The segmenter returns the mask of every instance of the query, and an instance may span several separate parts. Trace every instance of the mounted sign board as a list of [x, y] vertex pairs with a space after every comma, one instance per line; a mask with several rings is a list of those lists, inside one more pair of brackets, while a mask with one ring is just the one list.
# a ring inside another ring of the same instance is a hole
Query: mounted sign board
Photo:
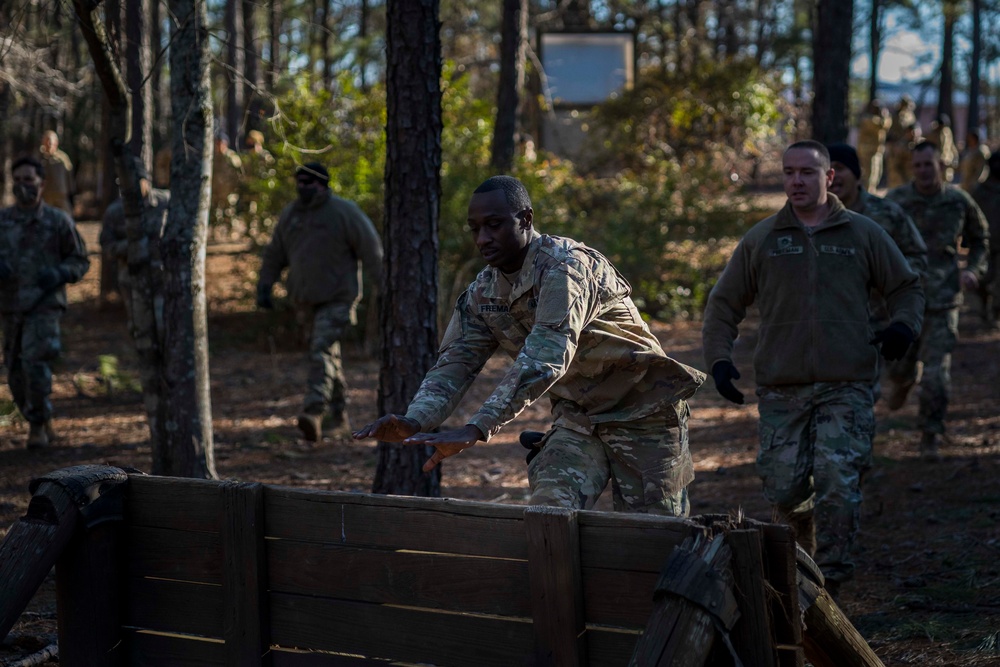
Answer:
[[635, 35], [629, 32], [544, 32], [539, 35], [540, 57], [545, 74], [547, 89], [544, 93], [555, 107], [571, 108], [589, 107], [602, 102], [633, 85], [635, 74]]

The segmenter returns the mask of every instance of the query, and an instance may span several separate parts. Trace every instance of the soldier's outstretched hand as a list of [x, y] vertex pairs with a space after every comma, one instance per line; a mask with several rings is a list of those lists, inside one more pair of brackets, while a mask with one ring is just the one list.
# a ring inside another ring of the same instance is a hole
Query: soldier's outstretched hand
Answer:
[[484, 439], [482, 432], [476, 427], [472, 425], [467, 425], [462, 428], [436, 433], [417, 433], [403, 440], [403, 445], [429, 445], [436, 448], [435, 452], [422, 467], [423, 472], [429, 472], [446, 458], [453, 456], [472, 446], [479, 440]]
[[352, 433], [355, 439], [373, 438], [387, 442], [399, 442], [417, 433], [421, 426], [416, 420], [395, 414], [388, 414]]

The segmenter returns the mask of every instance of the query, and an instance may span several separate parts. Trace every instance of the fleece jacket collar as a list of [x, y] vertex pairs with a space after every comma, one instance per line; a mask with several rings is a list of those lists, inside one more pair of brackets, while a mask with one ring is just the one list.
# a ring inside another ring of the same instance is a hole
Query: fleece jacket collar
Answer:
[[[829, 210], [826, 219], [812, 230], [814, 231], [848, 223], [850, 219], [848, 212], [842, 203], [835, 195], [827, 193]], [[790, 203], [789, 202], [780, 210], [776, 216], [774, 229], [797, 228], [801, 229], [805, 227], [795, 214]]]

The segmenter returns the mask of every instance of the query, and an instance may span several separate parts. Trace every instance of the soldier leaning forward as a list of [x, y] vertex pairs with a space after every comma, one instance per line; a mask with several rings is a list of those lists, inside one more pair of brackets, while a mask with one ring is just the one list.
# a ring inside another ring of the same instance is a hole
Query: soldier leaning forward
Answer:
[[[487, 266], [458, 301], [434, 367], [426, 375], [405, 415], [387, 415], [355, 433], [356, 438], [369, 437], [435, 446], [436, 451], [423, 468], [427, 472], [445, 458], [492, 437], [524, 409], [547, 394], [551, 401], [554, 424], [541, 440], [541, 449], [529, 462], [530, 504], [590, 509], [611, 480], [615, 510], [684, 516], [690, 511], [686, 488], [694, 474], [687, 433], [688, 407], [686, 401], [704, 381], [704, 374], [667, 357], [630, 299], [630, 286], [603, 255], [573, 240], [537, 234], [530, 199], [522, 183], [509, 176], [495, 176], [476, 188], [469, 205], [468, 224]], [[513, 360], [502, 381], [463, 428], [429, 434], [447, 418], [487, 361], [499, 348]]]
[[60, 354], [60, 319], [67, 305], [65, 284], [79, 281], [89, 268], [86, 248], [70, 216], [63, 211], [43, 203], [41, 197], [45, 174], [40, 162], [32, 158], [22, 158], [14, 162], [12, 170], [16, 205], [0, 210], [0, 318], [3, 326], [4, 362], [7, 367], [8, 381], [15, 403], [30, 426], [28, 447], [46, 446], [53, 436], [51, 423], [52, 407], [50, 400], [52, 375], [49, 363]]

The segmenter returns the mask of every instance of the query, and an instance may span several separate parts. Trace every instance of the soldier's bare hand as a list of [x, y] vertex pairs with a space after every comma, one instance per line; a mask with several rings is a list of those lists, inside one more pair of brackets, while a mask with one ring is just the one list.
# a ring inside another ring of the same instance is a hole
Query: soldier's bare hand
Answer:
[[417, 433], [403, 440], [404, 445], [429, 445], [436, 448], [435, 452], [422, 468], [423, 472], [429, 472], [446, 458], [453, 456], [474, 445], [478, 441], [485, 438], [477, 427], [467, 424], [465, 427], [439, 433]]
[[395, 414], [388, 414], [354, 432], [352, 436], [356, 439], [373, 438], [388, 442], [399, 442], [417, 433], [421, 426], [416, 420]]
[[976, 275], [972, 272], [967, 270], [963, 270], [960, 275], [960, 280], [962, 288], [966, 290], [976, 290], [979, 286], [979, 281]]

